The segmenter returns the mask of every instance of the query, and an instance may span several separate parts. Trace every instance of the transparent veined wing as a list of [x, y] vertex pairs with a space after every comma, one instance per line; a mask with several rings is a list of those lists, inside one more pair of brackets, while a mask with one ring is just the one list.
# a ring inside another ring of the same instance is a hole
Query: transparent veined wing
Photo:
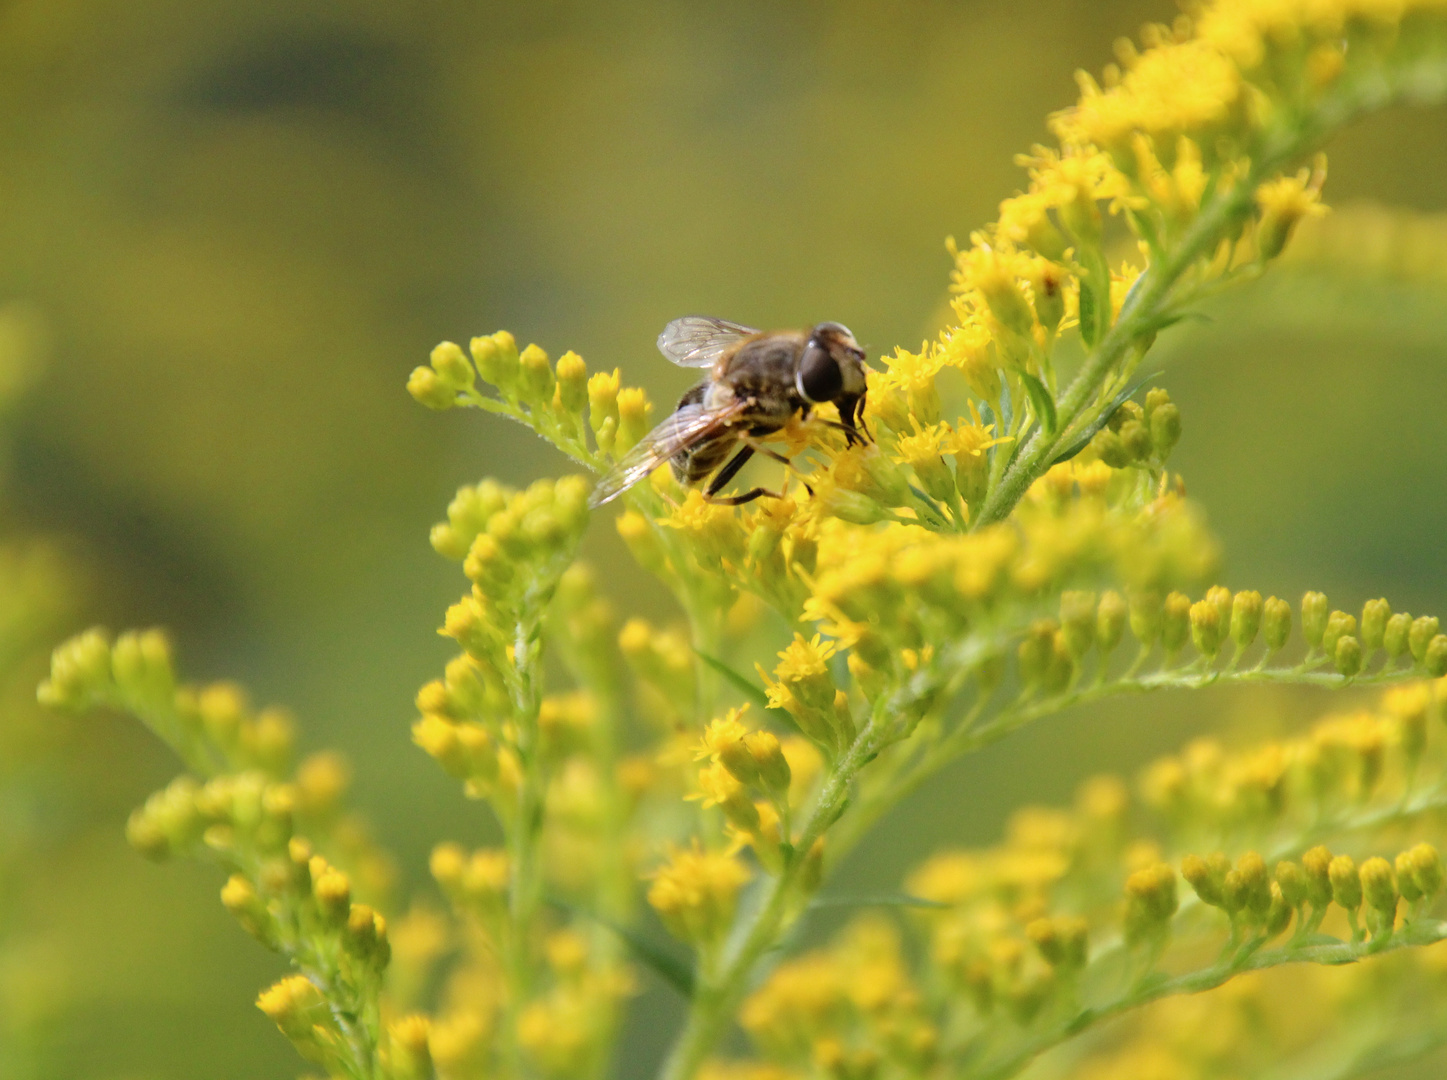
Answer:
[[692, 368], [710, 367], [729, 348], [744, 339], [757, 334], [758, 330], [725, 320], [703, 316], [685, 316], [669, 322], [656, 341], [660, 352], [672, 362], [680, 366]]
[[680, 452], [688, 449], [724, 428], [747, 407], [747, 399], [737, 399], [721, 409], [710, 410], [699, 404], [684, 405], [658, 425], [623, 456], [599, 482], [589, 497], [589, 506], [596, 508], [606, 504], [649, 475], [658, 467]]

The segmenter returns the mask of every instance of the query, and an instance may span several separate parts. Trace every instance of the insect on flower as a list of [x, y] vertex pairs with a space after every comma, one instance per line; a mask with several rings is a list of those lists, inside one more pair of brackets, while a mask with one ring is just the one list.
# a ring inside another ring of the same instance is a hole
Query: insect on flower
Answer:
[[718, 495], [756, 452], [790, 465], [789, 458], [761, 444], [762, 438], [782, 429], [797, 412], [807, 417], [814, 406], [831, 402], [838, 408], [840, 428], [851, 445], [868, 435], [861, 425], [866, 387], [864, 352], [846, 326], [824, 321], [808, 330], [764, 332], [710, 316], [686, 316], [670, 322], [657, 339], [662, 355], [681, 367], [710, 369], [706, 378], [683, 394], [674, 412], [633, 447], [598, 484], [589, 501], [594, 508], [615, 499], [667, 460], [679, 481], [693, 486], [709, 480], [703, 496], [710, 501], [736, 506], [773, 493], [759, 486], [739, 495]]

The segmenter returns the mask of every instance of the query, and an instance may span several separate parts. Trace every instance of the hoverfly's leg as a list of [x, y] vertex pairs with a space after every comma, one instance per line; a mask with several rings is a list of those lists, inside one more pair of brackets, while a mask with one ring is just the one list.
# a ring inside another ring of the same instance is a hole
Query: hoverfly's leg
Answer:
[[728, 463], [723, 466], [708, 485], [704, 493], [705, 498], [712, 499], [726, 484], [730, 482], [755, 453], [755, 447], [751, 445], [745, 445], [739, 451]]
[[856, 443], [864, 444], [873, 441], [862, 422], [862, 409], [859, 422], [856, 426], [852, 414], [850, 418], [843, 422], [820, 418], [816, 418], [819, 424], [843, 432], [846, 437], [846, 446], [852, 446]]
[[784, 498], [783, 493], [773, 492], [759, 486], [743, 494], [731, 496], [703, 495], [705, 501], [714, 504], [732, 506], [743, 505], [765, 496], [776, 498]]
[[849, 402], [847, 410], [841, 410], [841, 414], [846, 430], [846, 437], [848, 444], [852, 446], [856, 441], [863, 445], [873, 441], [867, 428], [864, 423], [865, 395], [861, 394]]
[[[804, 485], [811, 497], [814, 493], [813, 488], [809, 485], [802, 472], [795, 466], [790, 458], [756, 441], [750, 436], [744, 436], [743, 440], [748, 448], [765, 455], [781, 463], [790, 471], [800, 478], [800, 482]], [[781, 493], [778, 497], [783, 497]]]
[[743, 505], [764, 496], [782, 498], [784, 494], [770, 491], [761, 487], [757, 487], [743, 494], [730, 496], [721, 496], [717, 494], [742, 468], [751, 458], [756, 451], [761, 451], [769, 456], [787, 460], [766, 447], [759, 446], [746, 438], [746, 443], [730, 461], [720, 469], [703, 493], [704, 501], [715, 504], [733, 506]]

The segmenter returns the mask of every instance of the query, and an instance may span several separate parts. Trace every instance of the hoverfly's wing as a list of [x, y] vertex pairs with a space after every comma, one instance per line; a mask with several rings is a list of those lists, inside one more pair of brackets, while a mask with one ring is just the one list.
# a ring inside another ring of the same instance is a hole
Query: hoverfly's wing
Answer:
[[616, 498], [680, 452], [689, 449], [724, 427], [747, 407], [747, 399], [736, 399], [722, 409], [709, 410], [700, 404], [689, 404], [678, 409], [629, 450], [599, 482], [588, 499], [590, 507], [597, 508]]
[[665, 327], [657, 341], [658, 348], [667, 359], [683, 368], [709, 368], [729, 348], [760, 331], [730, 321], [703, 316], [685, 316], [674, 320]]

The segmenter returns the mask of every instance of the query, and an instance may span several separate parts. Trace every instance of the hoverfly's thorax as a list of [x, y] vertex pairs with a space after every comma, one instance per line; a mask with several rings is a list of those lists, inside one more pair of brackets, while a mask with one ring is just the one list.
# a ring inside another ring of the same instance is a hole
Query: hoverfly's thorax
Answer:
[[702, 387], [702, 403], [705, 408], [711, 411], [718, 411], [730, 404], [736, 396], [734, 390], [728, 383], [721, 381], [712, 381]]

